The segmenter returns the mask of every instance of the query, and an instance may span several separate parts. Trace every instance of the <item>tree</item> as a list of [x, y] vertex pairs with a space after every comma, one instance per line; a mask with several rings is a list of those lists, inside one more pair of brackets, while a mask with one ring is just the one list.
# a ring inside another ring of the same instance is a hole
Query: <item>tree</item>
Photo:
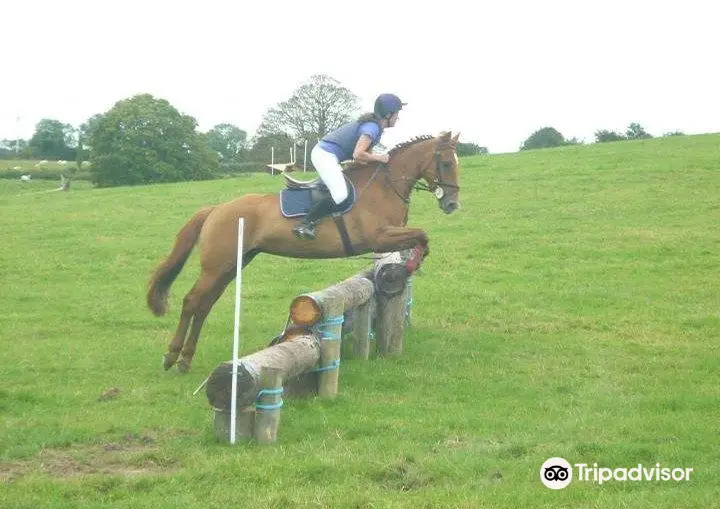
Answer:
[[243, 130], [231, 124], [224, 123], [216, 125], [209, 131], [205, 135], [206, 142], [210, 149], [220, 154], [224, 162], [237, 161], [242, 160], [247, 151], [247, 133]]
[[249, 156], [252, 161], [271, 163], [272, 147], [275, 147], [275, 162], [289, 162], [289, 152], [290, 148], [293, 143], [292, 139], [287, 135], [283, 133], [274, 133], [255, 137]]
[[616, 132], [607, 130], [599, 130], [595, 132], [596, 143], [599, 143], [621, 141], [626, 140], [626, 137]]
[[88, 119], [85, 123], [81, 124], [78, 130], [78, 141], [83, 145], [85, 149], [90, 149], [89, 140], [92, 138], [93, 132], [99, 124], [104, 114], [95, 114]]
[[64, 124], [57, 120], [51, 119], [42, 119], [36, 126], [35, 132], [29, 143], [31, 149], [34, 157], [45, 159], [59, 159], [66, 160], [75, 158], [76, 136], [76, 130], [69, 124]]
[[77, 151], [76, 158], [77, 168], [80, 169], [82, 162], [88, 160], [89, 156], [89, 150], [92, 148], [89, 144], [93, 132], [99, 123], [103, 115], [101, 114], [95, 114], [82, 124], [80, 126], [77, 130]]
[[295, 140], [307, 140], [312, 141], [347, 122], [359, 112], [358, 97], [334, 79], [324, 74], [311, 75], [310, 81], [298, 87], [289, 99], [268, 110], [264, 117], [258, 130], [258, 136], [279, 133], [283, 133]]
[[461, 142], [457, 144], [456, 153], [459, 157], [475, 155], [484, 154], [488, 154], [488, 150], [487, 147], [482, 147], [474, 143], [465, 143]]
[[219, 168], [218, 158], [207, 146], [201, 135], [196, 131], [197, 123], [193, 117], [181, 114], [165, 100], [155, 98], [149, 94], [140, 94], [128, 99], [119, 101], [106, 113], [99, 118], [96, 126], [92, 128], [89, 143], [92, 148], [90, 155], [92, 182], [101, 187], [208, 179], [212, 177]]
[[532, 134], [523, 144], [520, 148], [520, 150], [528, 150], [546, 148], [562, 146], [566, 144], [565, 140], [562, 134], [552, 127], [543, 127]]
[[648, 133], [647, 133], [641, 125], [637, 123], [630, 123], [626, 131], [626, 138], [629, 140], [648, 139], [653, 137]]
[[28, 140], [20, 139], [4, 139], [0, 141], [0, 159], [30, 158], [31, 156]]

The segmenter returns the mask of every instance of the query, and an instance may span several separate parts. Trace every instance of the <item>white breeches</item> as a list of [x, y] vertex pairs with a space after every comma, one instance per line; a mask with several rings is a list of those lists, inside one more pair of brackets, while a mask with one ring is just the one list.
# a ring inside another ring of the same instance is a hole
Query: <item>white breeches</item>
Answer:
[[344, 176], [340, 165], [337, 156], [324, 150], [317, 145], [311, 150], [311, 160], [315, 168], [323, 182], [327, 187], [335, 204], [337, 205], [344, 201], [348, 196], [348, 191]]

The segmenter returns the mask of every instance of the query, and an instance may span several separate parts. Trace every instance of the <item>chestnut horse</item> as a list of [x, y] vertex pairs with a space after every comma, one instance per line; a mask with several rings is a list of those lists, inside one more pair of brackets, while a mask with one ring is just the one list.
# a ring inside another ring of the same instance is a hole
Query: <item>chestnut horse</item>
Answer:
[[[458, 161], [455, 150], [459, 136], [445, 132], [436, 137], [422, 136], [394, 147], [389, 153], [390, 159], [387, 164], [352, 162], [344, 173], [357, 189], [357, 200], [353, 207], [342, 216], [324, 218], [317, 228], [317, 238], [313, 240], [297, 239], [290, 229], [300, 220], [283, 217], [281, 213], [278, 194], [247, 194], [225, 203], [200, 209], [180, 230], [170, 255], [156, 267], [152, 275], [147, 296], [148, 307], [157, 316], [165, 315], [170, 287], [182, 269], [195, 244], [199, 241], [201, 273], [194, 285], [184, 298], [178, 326], [163, 359], [166, 371], [177, 362], [179, 371], [189, 371], [203, 324], [212, 307], [236, 275], [239, 218], [244, 216], [243, 254], [242, 263], [243, 269], [259, 252], [294, 258], [337, 258], [372, 252], [379, 253], [415, 249], [409, 268], [413, 271], [428, 252], [428, 236], [422, 229], [406, 227], [411, 191], [417, 188], [434, 192], [441, 209], [448, 215], [459, 208]], [[343, 225], [332, 223], [342, 217]]]

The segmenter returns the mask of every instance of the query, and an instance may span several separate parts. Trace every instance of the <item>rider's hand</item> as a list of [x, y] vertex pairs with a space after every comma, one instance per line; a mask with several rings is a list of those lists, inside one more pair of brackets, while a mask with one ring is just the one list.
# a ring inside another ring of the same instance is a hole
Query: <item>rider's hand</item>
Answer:
[[389, 161], [389, 155], [387, 154], [381, 154], [379, 157], [379, 161], [382, 163], [387, 164]]

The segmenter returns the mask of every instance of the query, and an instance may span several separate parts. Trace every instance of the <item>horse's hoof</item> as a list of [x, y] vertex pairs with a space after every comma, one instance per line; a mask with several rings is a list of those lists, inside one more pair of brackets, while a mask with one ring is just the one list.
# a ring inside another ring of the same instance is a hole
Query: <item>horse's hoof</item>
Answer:
[[177, 355], [166, 353], [163, 358], [163, 366], [166, 371], [170, 369], [175, 364], [178, 357]]
[[183, 373], [188, 373], [190, 370], [190, 365], [189, 361], [182, 359], [177, 363], [178, 372]]

